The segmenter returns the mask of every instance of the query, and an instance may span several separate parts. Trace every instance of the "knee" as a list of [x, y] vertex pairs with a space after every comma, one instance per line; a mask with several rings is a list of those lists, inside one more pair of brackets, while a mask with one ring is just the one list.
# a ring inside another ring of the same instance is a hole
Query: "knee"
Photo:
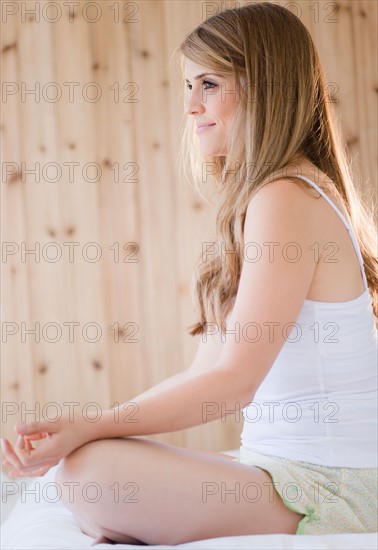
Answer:
[[78, 475], [83, 466], [83, 464], [86, 459], [87, 452], [83, 452], [85, 446], [84, 446], [77, 449], [67, 456], [60, 461], [56, 472], [55, 481], [60, 482], [71, 481], [72, 478]]
[[95, 464], [95, 457], [99, 455], [104, 446], [105, 440], [95, 440], [87, 443], [76, 449], [63, 459], [60, 461], [57, 474], [62, 478], [69, 477], [77, 475], [84, 470], [87, 471], [89, 466]]
[[69, 455], [61, 460], [58, 465], [55, 475], [55, 482], [59, 489], [62, 501], [67, 507], [71, 508], [80, 503], [82, 499], [83, 487], [89, 482], [94, 479], [95, 474], [94, 467], [94, 442], [90, 442], [74, 451]]

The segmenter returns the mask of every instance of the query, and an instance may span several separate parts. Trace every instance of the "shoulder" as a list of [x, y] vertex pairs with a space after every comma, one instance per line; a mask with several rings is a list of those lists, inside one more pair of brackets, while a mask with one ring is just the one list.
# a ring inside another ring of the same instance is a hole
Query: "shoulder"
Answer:
[[274, 225], [278, 231], [289, 231], [312, 232], [319, 229], [319, 202], [314, 198], [321, 196], [315, 189], [298, 178], [299, 179], [281, 179], [275, 180], [266, 184], [257, 191], [248, 202], [245, 221], [245, 230], [247, 231], [251, 224], [263, 228], [269, 226], [274, 232]]
[[265, 202], [268, 206], [272, 201], [274, 203], [278, 201], [283, 206], [290, 206], [290, 202], [289, 199], [299, 201], [305, 201], [316, 196], [319, 197], [319, 193], [311, 186], [299, 178], [291, 179], [281, 178], [265, 184], [260, 188], [257, 191], [250, 200], [248, 206], [258, 203], [261, 207]]

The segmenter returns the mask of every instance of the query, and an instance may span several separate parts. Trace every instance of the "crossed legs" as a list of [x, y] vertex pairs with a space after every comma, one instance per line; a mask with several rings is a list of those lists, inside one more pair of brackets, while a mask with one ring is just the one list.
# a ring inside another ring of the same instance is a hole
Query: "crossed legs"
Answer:
[[94, 537], [104, 536], [116, 542], [128, 544], [157, 545], [162, 544], [175, 545], [192, 541], [227, 536], [282, 533], [295, 534], [299, 522], [304, 516], [287, 508], [274, 488], [271, 477], [266, 471], [231, 460], [226, 455], [186, 449], [147, 438], [130, 437], [93, 441], [77, 449], [61, 462], [56, 475], [56, 482], [61, 485], [63, 503], [72, 511], [83, 531]]

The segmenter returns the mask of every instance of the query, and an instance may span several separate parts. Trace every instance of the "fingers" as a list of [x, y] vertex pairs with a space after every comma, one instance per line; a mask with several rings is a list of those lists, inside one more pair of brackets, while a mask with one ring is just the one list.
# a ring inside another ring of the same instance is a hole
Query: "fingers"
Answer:
[[[8, 441], [7, 439], [2, 439], [2, 446], [3, 452], [7, 460], [14, 469], [22, 469], [23, 466], [17, 455], [14, 451], [12, 446]], [[21, 438], [22, 439], [20, 435], [19, 438]]]
[[44, 433], [50, 432], [54, 432], [57, 425], [53, 422], [41, 421], [37, 421], [39, 422], [19, 423], [14, 426], [15, 431], [20, 435], [29, 436], [37, 434], [43, 436]]
[[25, 470], [25, 469], [21, 471], [19, 470], [10, 470], [9, 475], [13, 477], [37, 477], [42, 476], [54, 465], [50, 465], [41, 467], [37, 469], [29, 470]]
[[[41, 476], [45, 474], [49, 469], [56, 464], [50, 464], [36, 468], [23, 468], [22, 470], [13, 468], [13, 466], [6, 474], [11, 477], [24, 477]], [[6, 459], [2, 461], [4, 465], [10, 465]]]
[[24, 451], [28, 454], [30, 454], [29, 445], [31, 445], [29, 442], [28, 445], [26, 443], [23, 436], [19, 435], [16, 441], [14, 448], [17, 454], [18, 454], [18, 451]]
[[3, 459], [3, 464], [11, 466], [11, 469], [8, 473], [8, 475], [13, 476], [15, 475], [15, 472], [19, 471], [22, 467], [22, 465], [19, 460], [12, 447], [6, 439], [2, 440], [2, 445], [3, 451], [6, 457], [7, 457], [4, 461]]
[[[55, 464], [49, 464], [49, 465], [41, 467], [37, 469], [27, 469], [19, 470], [12, 468], [7, 474], [11, 477], [27, 477], [42, 476]], [[4, 460], [3, 463], [7, 462], [8, 461]]]
[[40, 434], [35, 434], [25, 435], [23, 436], [26, 441], [35, 440], [45, 439], [48, 435], [48, 433], [46, 432], [44, 432]]
[[[3, 464], [12, 468], [7, 474], [11, 476], [36, 475], [44, 475], [51, 467], [57, 463], [52, 455], [52, 439], [59, 425], [51, 422], [39, 421], [40, 422], [20, 423], [13, 427], [18, 435], [17, 440], [14, 446], [6, 439], [1, 439], [1, 444], [4, 456]], [[41, 441], [42, 445], [33, 446], [32, 441]]]
[[36, 475], [40, 476], [47, 472], [55, 464], [51, 463], [46, 465], [37, 467], [37, 469], [35, 466], [28, 468], [23, 467], [22, 469], [15, 469], [9, 460], [5, 459], [2, 462], [4, 466], [12, 466], [7, 475], [14, 476], [29, 476]]
[[[14, 449], [8, 440], [2, 438], [2, 446], [5, 457], [4, 465], [10, 465], [12, 468], [8, 475], [16, 475], [11, 472], [17, 472], [17, 475], [29, 475], [36, 471], [43, 469], [46, 471], [53, 465], [51, 458], [48, 460], [36, 455], [38, 451], [32, 447], [30, 442], [25, 441], [23, 437], [19, 435]], [[38, 475], [43, 475], [39, 473]]]
[[33, 450], [33, 447], [30, 441], [25, 437], [24, 438], [25, 448], [29, 451]]

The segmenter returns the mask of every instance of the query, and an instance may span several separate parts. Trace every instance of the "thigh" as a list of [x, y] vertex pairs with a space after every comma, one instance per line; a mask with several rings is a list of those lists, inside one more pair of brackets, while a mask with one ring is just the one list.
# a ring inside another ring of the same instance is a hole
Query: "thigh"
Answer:
[[[183, 448], [146, 438], [131, 437], [93, 441], [71, 453], [61, 464], [57, 476], [57, 482], [61, 484], [64, 503], [74, 511], [87, 518], [104, 534], [112, 532], [129, 536], [148, 544], [178, 544], [196, 540], [226, 536], [281, 533], [294, 534], [303, 515], [288, 509], [274, 488], [270, 475], [264, 470], [235, 461], [221, 455]], [[68, 490], [70, 483], [75, 492]]]

